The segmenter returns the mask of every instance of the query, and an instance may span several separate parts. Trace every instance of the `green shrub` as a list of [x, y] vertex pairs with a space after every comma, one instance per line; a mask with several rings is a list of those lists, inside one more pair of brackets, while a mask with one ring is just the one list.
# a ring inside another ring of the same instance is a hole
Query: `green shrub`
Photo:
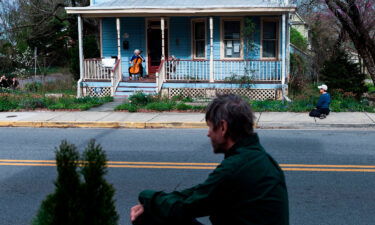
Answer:
[[183, 95], [174, 95], [176, 96], [172, 96], [171, 100], [174, 101], [182, 101], [184, 99]]
[[185, 102], [193, 102], [194, 101], [192, 97], [188, 96], [184, 98], [180, 101]]
[[33, 222], [33, 225], [41, 225], [64, 224], [70, 225], [77, 224], [76, 221], [81, 221], [82, 213], [79, 206], [80, 204], [79, 199], [81, 187], [81, 183], [79, 175], [77, 172], [79, 158], [79, 154], [75, 146], [63, 140], [58, 149], [56, 149], [56, 159], [58, 176], [55, 182], [55, 192], [47, 196], [46, 200], [43, 201], [40, 209], [36, 217]]
[[[359, 64], [351, 61], [346, 53], [339, 50], [335, 55], [332, 56], [329, 60], [325, 62], [322, 70], [321, 71], [321, 80], [325, 82], [328, 86], [330, 90], [336, 89], [340, 89], [346, 92], [353, 92], [358, 100], [363, 93], [367, 91], [364, 83], [365, 75], [360, 72]], [[333, 96], [336, 94], [334, 92], [330, 91]]]
[[0, 96], [0, 111], [8, 111], [12, 110], [17, 109], [18, 105], [18, 102], [11, 98], [12, 97], [6, 96]]
[[25, 87], [24, 88], [26, 91], [35, 93], [40, 92], [42, 91], [43, 85], [39, 82], [31, 82], [33, 83], [29, 83], [25, 84]]
[[185, 104], [186, 103], [180, 103], [176, 105], [176, 109], [179, 110], [189, 110], [193, 109], [193, 106]]
[[[87, 224], [104, 225], [117, 225], [119, 217], [116, 211], [113, 198], [115, 191], [112, 185], [107, 182], [104, 178], [107, 172], [106, 166], [107, 162], [106, 155], [100, 145], [96, 145], [94, 140], [91, 140], [81, 157], [75, 146], [64, 140], [56, 151], [56, 159], [58, 176], [55, 182], [55, 190], [53, 194], [48, 195], [42, 203], [38, 212], [32, 223], [34, 225], [83, 225]], [[80, 162], [83, 162], [79, 171], [78, 168]]]
[[130, 96], [129, 99], [130, 102], [135, 105], [142, 106], [148, 104], [150, 101], [150, 97], [144, 93], [142, 92], [136, 92], [136, 93]]
[[82, 224], [109, 225], [116, 225], [119, 218], [119, 216], [116, 211], [114, 199], [115, 190], [112, 185], [107, 182], [104, 177], [107, 173], [107, 158], [105, 153], [100, 145], [95, 143], [95, 140], [91, 140], [83, 153], [82, 159], [85, 163], [81, 170], [85, 182], [82, 185], [82, 198], [83, 214], [86, 215]]
[[370, 93], [375, 93], [375, 85], [373, 84], [368, 84], [366, 85], [368, 89], [369, 94]]
[[291, 28], [290, 33], [290, 42], [299, 48], [299, 49], [303, 50], [307, 50], [308, 44], [308, 42], [306, 38], [302, 36], [302, 35], [299, 31], [294, 28]]
[[145, 108], [149, 110], [164, 111], [168, 111], [174, 109], [175, 105], [175, 102], [164, 101], [162, 102], [153, 102], [146, 105]]
[[113, 97], [108, 96], [100, 98], [96, 97], [91, 97], [88, 96], [80, 98], [70, 97], [65, 97], [57, 99], [56, 101], [51, 104], [47, 106], [47, 108], [52, 110], [61, 109], [73, 109], [86, 110], [96, 106], [98, 106], [107, 102], [113, 101]]
[[32, 109], [41, 108], [45, 108], [46, 104], [44, 99], [42, 98], [22, 98], [18, 105], [20, 107], [18, 108], [27, 109]]
[[138, 106], [130, 103], [126, 103], [119, 105], [114, 109], [117, 110], [128, 110], [130, 112], [137, 112], [138, 110]]

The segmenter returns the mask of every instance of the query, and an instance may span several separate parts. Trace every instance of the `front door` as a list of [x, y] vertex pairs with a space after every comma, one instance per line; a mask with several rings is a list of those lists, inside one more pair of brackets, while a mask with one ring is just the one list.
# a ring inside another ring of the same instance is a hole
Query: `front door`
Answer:
[[[147, 42], [148, 64], [148, 73], [151, 75], [155, 74], [159, 67], [161, 62], [162, 52], [162, 40], [160, 24], [160, 20], [158, 21], [154, 20], [156, 21], [148, 21], [147, 38]], [[166, 27], [165, 25], [166, 29], [164, 31], [165, 50], [166, 58], [168, 57], [168, 33], [167, 24], [165, 21]]]

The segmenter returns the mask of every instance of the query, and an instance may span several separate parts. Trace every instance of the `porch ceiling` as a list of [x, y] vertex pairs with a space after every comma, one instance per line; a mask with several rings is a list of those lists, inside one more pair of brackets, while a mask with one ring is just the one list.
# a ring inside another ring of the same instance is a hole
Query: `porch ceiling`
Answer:
[[231, 0], [228, 5], [228, 0], [184, 0], [144, 0], [140, 1], [136, 0], [114, 0], [86, 7], [67, 7], [66, 10], [68, 14], [83, 14], [87, 16], [140, 16], [171, 15], [175, 16], [198, 15], [217, 15], [234, 13], [238, 13], [242, 14], [247, 13], [271, 13], [294, 12], [296, 7], [294, 4], [284, 4], [284, 0]]

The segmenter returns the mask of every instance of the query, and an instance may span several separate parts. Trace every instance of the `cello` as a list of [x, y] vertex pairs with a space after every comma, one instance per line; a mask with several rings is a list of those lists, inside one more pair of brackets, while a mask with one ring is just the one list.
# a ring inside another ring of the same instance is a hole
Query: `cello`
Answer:
[[139, 74], [141, 71], [142, 63], [142, 59], [141, 57], [137, 57], [137, 58], [133, 60], [133, 64], [129, 69], [129, 73], [132, 74]]

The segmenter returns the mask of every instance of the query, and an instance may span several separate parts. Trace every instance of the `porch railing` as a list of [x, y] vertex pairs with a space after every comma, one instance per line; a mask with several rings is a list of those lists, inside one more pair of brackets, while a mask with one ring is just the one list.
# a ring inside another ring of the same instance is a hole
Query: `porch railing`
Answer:
[[156, 87], [157, 85], [156, 89], [157, 93], [160, 93], [162, 86], [165, 81], [165, 75], [166, 61], [162, 60], [158, 70], [157, 69], [156, 76]]
[[191, 81], [198, 80], [209, 80], [209, 61], [207, 60], [167, 60], [169, 61], [165, 61], [166, 79], [167, 80], [187, 80]]
[[86, 80], [110, 80], [111, 78], [111, 68], [109, 67], [104, 67], [102, 64], [102, 60], [100, 59], [85, 59], [84, 62], [84, 75], [83, 79]]
[[117, 60], [116, 64], [110, 72], [111, 76], [111, 81], [112, 85], [111, 90], [112, 96], [114, 96], [117, 88], [122, 79], [122, 76], [120, 70], [120, 60]]
[[253, 60], [230, 61], [228, 60], [214, 60], [214, 81], [222, 81], [229, 80], [234, 77], [243, 76], [249, 76], [252, 80], [257, 81], [281, 81], [281, 61], [275, 61]]
[[[229, 81], [233, 78], [244, 76], [248, 76], [255, 81], [281, 81], [281, 61], [248, 60], [214, 60], [213, 70], [214, 77], [214, 81]], [[166, 81], [209, 81], [210, 77], [210, 60], [168, 60], [164, 62], [165, 69], [164, 73]]]

